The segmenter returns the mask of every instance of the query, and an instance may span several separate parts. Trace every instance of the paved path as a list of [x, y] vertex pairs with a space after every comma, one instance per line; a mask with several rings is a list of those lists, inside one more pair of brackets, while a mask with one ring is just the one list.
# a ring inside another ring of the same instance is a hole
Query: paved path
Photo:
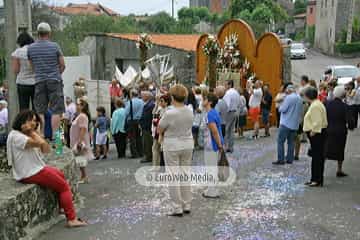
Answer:
[[[80, 215], [92, 224], [86, 228], [69, 230], [64, 228], [63, 221], [42, 236], [40, 240], [71, 240], [120, 240], [124, 239], [139, 240], [147, 239], [164, 240], [171, 239], [262, 240], [360, 240], [360, 149], [360, 130], [350, 134], [345, 163], [345, 170], [351, 176], [340, 180], [335, 177], [336, 162], [327, 162], [324, 188], [309, 189], [302, 184], [309, 178], [309, 159], [305, 154], [307, 146], [305, 146], [300, 160], [294, 164], [277, 167], [271, 164], [276, 154], [275, 137], [255, 141], [237, 140], [235, 153], [229, 157], [232, 167], [237, 171], [238, 179], [234, 185], [223, 189], [223, 197], [218, 200], [206, 200], [201, 197], [201, 189], [194, 188], [193, 210], [191, 215], [178, 219], [165, 216], [168, 210], [168, 193], [166, 188], [148, 188], [137, 185], [133, 175], [136, 169], [141, 166], [138, 160], [111, 160], [89, 163], [89, 171], [91, 178], [91, 184], [81, 186], [80, 191], [85, 198], [85, 207], [80, 211]], [[197, 152], [195, 158], [196, 164], [201, 163], [201, 153]]]
[[330, 65], [349, 65], [347, 64], [355, 65], [360, 62], [360, 58], [343, 59], [327, 56], [323, 54], [310, 49], [307, 53], [307, 59], [303, 60], [292, 60], [292, 79], [295, 83], [299, 83], [301, 75], [307, 75], [314, 80], [319, 81], [324, 72], [326, 67]]

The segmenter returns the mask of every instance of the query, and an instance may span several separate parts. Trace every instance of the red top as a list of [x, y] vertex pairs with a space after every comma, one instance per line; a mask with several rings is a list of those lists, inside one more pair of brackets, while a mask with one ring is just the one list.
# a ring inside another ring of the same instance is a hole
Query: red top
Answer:
[[121, 97], [123, 94], [122, 89], [118, 84], [114, 86], [114, 85], [111, 84], [109, 88], [110, 96], [113, 97]]
[[319, 93], [318, 98], [321, 102], [325, 102], [327, 98], [327, 91], [323, 90]]

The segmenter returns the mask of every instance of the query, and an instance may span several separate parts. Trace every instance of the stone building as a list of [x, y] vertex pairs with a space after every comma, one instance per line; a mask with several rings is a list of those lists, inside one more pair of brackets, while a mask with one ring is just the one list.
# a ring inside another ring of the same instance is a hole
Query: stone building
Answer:
[[[122, 72], [126, 71], [127, 67], [131, 65], [136, 69], [140, 69], [139, 62], [139, 51], [136, 46], [137, 34], [91, 34], [85, 38], [85, 40], [79, 46], [80, 55], [89, 55], [91, 60], [91, 78], [98, 80], [110, 80], [114, 73], [115, 66], [118, 66]], [[153, 48], [149, 52], [149, 58], [157, 54], [171, 54], [171, 65], [173, 65], [175, 69], [175, 75], [178, 80], [186, 84], [191, 84], [195, 82], [196, 78], [196, 58], [195, 60], [197, 43], [201, 35], [185, 35], [153, 34], [151, 37], [154, 44]]]
[[190, 0], [190, 2], [189, 6], [192, 7], [206, 7], [213, 13], [221, 13], [227, 10], [229, 7], [231, 3], [231, 0]]
[[[315, 41], [314, 46], [319, 49], [323, 52], [331, 55], [335, 53], [335, 43], [340, 40], [343, 31], [347, 30], [349, 18], [349, 13], [352, 6], [353, 0], [318, 0], [316, 3], [316, 20]], [[360, 13], [360, 1], [354, 0], [355, 4], [354, 13]]]

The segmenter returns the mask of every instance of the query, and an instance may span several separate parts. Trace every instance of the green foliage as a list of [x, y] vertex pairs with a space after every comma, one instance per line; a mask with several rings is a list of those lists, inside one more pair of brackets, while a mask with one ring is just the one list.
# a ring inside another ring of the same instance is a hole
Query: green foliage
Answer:
[[360, 15], [355, 17], [354, 16], [353, 27], [352, 41], [360, 41]]
[[294, 13], [295, 15], [299, 14], [304, 13], [306, 12], [307, 4], [307, 0], [296, 0], [294, 4]]
[[252, 13], [251, 16], [252, 21], [261, 23], [270, 24], [272, 20], [274, 17], [271, 10], [264, 4], [261, 4], [257, 6]]
[[252, 15], [250, 11], [246, 9], [246, 10], [241, 11], [240, 14], [236, 15], [238, 16], [236, 17], [246, 21], [251, 21], [252, 17]]
[[145, 21], [140, 23], [147, 31], [147, 32], [156, 33], [172, 33], [173, 28], [176, 24], [176, 20], [171, 17], [168, 13], [165, 12], [161, 12], [151, 16]]
[[350, 54], [358, 52], [360, 52], [360, 41], [358, 42], [354, 42], [349, 44], [343, 43], [337, 43], [335, 48], [337, 52], [341, 53], [342, 54]]
[[312, 46], [314, 45], [315, 33], [315, 26], [310, 26], [312, 27], [307, 27], [307, 35], [308, 39], [307, 40], [310, 44]]
[[208, 8], [204, 7], [195, 8], [191, 8], [183, 7], [185, 8], [181, 8], [178, 12], [178, 18], [180, 21], [185, 20], [191, 20], [192, 24], [196, 24], [202, 21], [210, 22], [212, 18], [212, 14], [210, 12]]
[[255, 16], [250, 17], [253, 19], [258, 19], [265, 22], [260, 23], [266, 23], [270, 22], [269, 17], [275, 21], [276, 23], [281, 22], [285, 22], [289, 20], [289, 18], [286, 12], [276, 1], [272, 0], [232, 0], [229, 10], [231, 17], [243, 18], [241, 19], [249, 18], [249, 14], [253, 15], [255, 11]]
[[305, 39], [305, 32], [303, 31], [298, 31], [295, 36], [294, 40], [297, 41], [301, 41]]

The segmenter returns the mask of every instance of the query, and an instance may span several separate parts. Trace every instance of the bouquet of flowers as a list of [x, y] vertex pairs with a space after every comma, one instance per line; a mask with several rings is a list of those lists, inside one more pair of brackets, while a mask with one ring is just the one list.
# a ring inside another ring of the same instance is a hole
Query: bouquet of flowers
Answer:
[[220, 46], [218, 41], [216, 37], [213, 35], [209, 35], [209, 36], [204, 46], [203, 45], [203, 50], [205, 54], [205, 55], [210, 56], [217, 56], [220, 50]]
[[136, 45], [138, 49], [147, 50], [152, 48], [153, 44], [151, 38], [148, 34], [144, 33], [140, 34], [140, 35], [137, 40]]
[[220, 52], [218, 59], [218, 66], [224, 70], [227, 68], [233, 69], [237, 69], [241, 67], [240, 65], [241, 59], [240, 51], [238, 49], [238, 35], [236, 34], [231, 34], [225, 38], [224, 47]]

